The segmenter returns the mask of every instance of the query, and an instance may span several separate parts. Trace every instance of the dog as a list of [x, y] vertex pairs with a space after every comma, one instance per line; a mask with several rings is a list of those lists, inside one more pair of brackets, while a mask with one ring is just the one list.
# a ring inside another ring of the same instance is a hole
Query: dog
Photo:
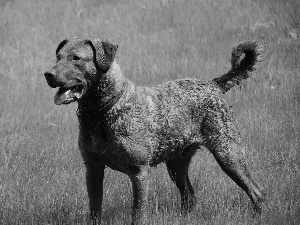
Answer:
[[[57, 63], [44, 74], [48, 84], [52, 88], [59, 88], [53, 99], [56, 105], [67, 104], [78, 101], [77, 115], [79, 120], [79, 146], [86, 169], [86, 180], [91, 218], [94, 223], [100, 223], [103, 188], [103, 180], [105, 167], [127, 174], [132, 182], [133, 194], [133, 201], [132, 224], [141, 224], [145, 220], [147, 197], [147, 180], [150, 167], [165, 161], [171, 179], [176, 185], [181, 195], [181, 207], [187, 213], [195, 206], [196, 200], [188, 174], [189, 165], [193, 156], [200, 147], [204, 146], [211, 152], [222, 169], [234, 182], [246, 192], [254, 205], [255, 210], [260, 213], [264, 199], [263, 189], [252, 177], [246, 165], [243, 146], [232, 111], [225, 101], [224, 94], [229, 90], [251, 76], [257, 64], [262, 58], [263, 46], [261, 42], [256, 40], [245, 41], [238, 44], [233, 48], [231, 61], [232, 67], [230, 71], [224, 75], [207, 82], [189, 78], [171, 81], [152, 87], [140, 87], [136, 86], [124, 76], [115, 58], [118, 46], [98, 38], [86, 39], [73, 38], [61, 42], [56, 51]], [[242, 53], [244, 58], [240, 60]]]

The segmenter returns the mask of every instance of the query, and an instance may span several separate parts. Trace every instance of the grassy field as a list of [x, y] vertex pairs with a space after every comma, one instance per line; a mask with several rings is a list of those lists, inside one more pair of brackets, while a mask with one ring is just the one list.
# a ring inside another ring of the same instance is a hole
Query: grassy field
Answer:
[[[163, 164], [151, 170], [148, 211], [148, 224], [300, 224], [300, 160], [299, 156], [300, 122], [300, 43], [299, 39], [300, 19], [300, 3], [296, 0], [237, 1], [189, 0], [129, 0], [125, 1], [109, 0], [44, 1], [40, 0], [0, 0], [0, 193], [0, 224], [88, 224], [88, 202], [84, 177], [85, 171], [77, 145], [78, 124], [75, 112], [77, 103], [66, 106], [55, 106], [53, 102], [54, 90], [49, 88], [42, 74], [55, 63], [55, 48], [63, 39], [76, 36], [86, 38], [95, 36], [105, 38], [119, 45], [117, 59], [127, 77], [139, 85], [154, 85], [167, 80], [190, 77], [207, 80], [220, 76], [229, 70], [231, 49], [239, 41], [252, 38], [263, 38], [267, 44], [266, 58], [259, 71], [240, 88], [236, 88], [228, 93], [228, 101], [232, 105], [239, 123], [242, 136], [248, 149], [248, 162], [254, 176], [265, 188], [268, 200], [261, 217], [253, 217], [252, 206], [246, 194], [226, 176], [206, 149], [200, 150], [193, 160], [190, 175], [197, 194], [198, 202], [195, 210], [187, 217], [180, 216], [179, 193], [169, 177]], [[130, 224], [132, 192], [129, 179], [123, 174], [106, 169], [103, 209], [103, 224]]]

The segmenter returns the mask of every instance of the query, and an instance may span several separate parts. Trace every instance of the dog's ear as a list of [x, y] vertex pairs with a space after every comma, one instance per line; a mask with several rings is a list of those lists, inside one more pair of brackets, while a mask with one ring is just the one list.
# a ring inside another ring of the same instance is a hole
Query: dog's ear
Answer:
[[87, 42], [91, 47], [93, 51], [94, 55], [95, 63], [100, 70], [101, 71], [105, 73], [109, 70], [110, 67], [114, 60], [118, 46], [111, 43], [106, 40], [107, 41], [104, 41], [98, 38], [92, 38], [91, 40], [87, 40]]
[[56, 56], [59, 52], [69, 40], [67, 39], [66, 39], [62, 41], [58, 46], [56, 50]]

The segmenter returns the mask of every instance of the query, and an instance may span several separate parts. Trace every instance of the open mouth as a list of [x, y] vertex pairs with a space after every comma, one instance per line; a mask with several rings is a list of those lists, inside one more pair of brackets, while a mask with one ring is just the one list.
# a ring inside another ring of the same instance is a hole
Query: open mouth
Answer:
[[69, 87], [60, 87], [54, 97], [54, 102], [56, 105], [67, 104], [68, 104], [77, 100], [81, 98], [83, 94], [84, 90], [84, 86], [81, 84], [77, 85], [76, 85]]

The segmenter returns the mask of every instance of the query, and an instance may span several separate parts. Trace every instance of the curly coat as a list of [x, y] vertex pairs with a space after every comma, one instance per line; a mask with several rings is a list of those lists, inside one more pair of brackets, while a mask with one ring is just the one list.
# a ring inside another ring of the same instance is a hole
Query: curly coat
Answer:
[[[152, 87], [137, 87], [132, 82], [125, 78], [119, 66], [114, 59], [117, 50], [117, 46], [101, 39], [84, 40], [76, 38], [61, 42], [56, 50], [57, 64], [48, 71], [45, 76], [50, 87], [59, 89], [54, 98], [56, 105], [68, 104], [77, 100], [78, 106], [77, 113], [80, 127], [79, 140], [79, 147], [87, 170], [86, 175], [86, 180], [92, 219], [96, 222], [101, 220], [101, 206], [102, 202], [104, 169], [108, 167], [127, 174], [131, 180], [133, 189], [133, 207], [132, 224], [138, 224], [143, 223], [146, 209], [147, 195], [147, 178], [150, 167], [165, 161], [171, 178], [180, 190], [182, 210], [188, 211], [192, 209], [196, 201], [191, 183], [188, 176], [189, 165], [192, 157], [200, 146], [206, 146], [213, 155], [225, 173], [247, 193], [254, 205], [256, 210], [260, 212], [263, 199], [262, 188], [255, 182], [246, 166], [244, 154], [245, 150], [240, 137], [232, 111], [225, 102], [224, 95], [230, 89], [249, 77], [255, 68], [256, 62], [261, 61], [262, 44], [254, 40], [239, 43], [233, 50], [231, 59], [232, 69], [224, 75], [211, 81], [205, 82], [194, 79], [184, 79], [171, 81]], [[240, 56], [244, 53], [245, 58], [239, 62]]]

